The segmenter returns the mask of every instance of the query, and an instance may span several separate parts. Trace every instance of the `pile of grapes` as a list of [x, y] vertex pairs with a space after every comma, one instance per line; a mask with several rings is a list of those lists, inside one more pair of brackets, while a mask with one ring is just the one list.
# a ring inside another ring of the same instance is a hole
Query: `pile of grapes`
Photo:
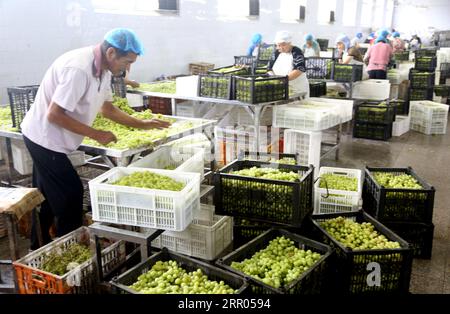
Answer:
[[325, 173], [320, 176], [320, 180], [319, 187], [321, 188], [325, 188], [338, 190], [349, 191], [357, 191], [358, 189], [358, 179], [331, 173]]
[[390, 172], [374, 172], [373, 175], [377, 183], [386, 188], [401, 189], [424, 189], [419, 183], [413, 176], [406, 174], [397, 174]]
[[40, 269], [47, 272], [61, 276], [88, 260], [92, 257], [90, 249], [86, 246], [81, 244], [75, 243], [71, 243], [68, 247], [55, 250], [45, 255]]
[[272, 239], [267, 247], [255, 253], [252, 257], [239, 262], [232, 262], [231, 267], [240, 271], [275, 288], [279, 288], [287, 285], [294, 280], [298, 278], [321, 258], [321, 254], [308, 250], [298, 249], [293, 241], [283, 236]]
[[200, 80], [200, 96], [207, 97], [225, 99], [229, 99], [229, 91], [230, 93], [229, 87], [231, 83], [231, 76], [202, 76]]
[[292, 182], [299, 181], [299, 174], [295, 172], [291, 171], [284, 171], [279, 169], [251, 167], [251, 168], [244, 169], [230, 172], [230, 174], [234, 174], [238, 175], [258, 178], [274, 180], [290, 181]]
[[351, 249], [356, 250], [388, 249], [400, 248], [400, 243], [388, 240], [385, 236], [379, 233], [371, 223], [366, 222], [358, 223], [350, 219], [339, 216], [339, 217], [320, 222], [320, 225], [334, 238], [345, 246]]
[[186, 121], [175, 123], [175, 119], [164, 117], [160, 114], [153, 114], [149, 109], [141, 112], [136, 112], [128, 105], [128, 101], [124, 98], [116, 98], [113, 104], [123, 111], [138, 119], [145, 120], [154, 119], [154, 118], [167, 121], [173, 123], [169, 128], [163, 129], [156, 129], [146, 130], [133, 128], [125, 126], [103, 117], [102, 115], [98, 114], [92, 126], [95, 129], [112, 132], [117, 138], [117, 142], [112, 142], [105, 146], [92, 139], [86, 137], [82, 144], [99, 147], [105, 147], [117, 149], [129, 149], [147, 146], [151, 147], [156, 140], [163, 139], [174, 134], [181, 132], [194, 126], [192, 122]]
[[208, 72], [209, 73], [215, 73], [227, 75], [226, 74], [240, 75], [244, 75], [248, 74], [248, 70], [246, 67], [238, 66], [233, 66], [229, 67], [226, 67], [218, 69], [214, 69]]
[[175, 94], [176, 90], [176, 82], [174, 81], [169, 81], [171, 82], [151, 83], [152, 84], [146, 83], [140, 83], [139, 87], [133, 89], [133, 90], [147, 92], [155, 92], [171, 94]]
[[[285, 98], [288, 89], [285, 83], [284, 79], [274, 77], [270, 79], [263, 77], [245, 78], [237, 77], [235, 80], [236, 99], [243, 102], [252, 103], [254, 96], [255, 103], [260, 103], [272, 101], [281, 100]], [[254, 89], [251, 87], [254, 86]]]
[[18, 131], [18, 129], [12, 127], [12, 119], [11, 110], [9, 106], [7, 107], [0, 106], [0, 129], [8, 131]]
[[205, 276], [200, 268], [195, 271], [189, 272], [179, 266], [176, 261], [171, 260], [169, 261], [157, 261], [148, 272], [139, 276], [138, 281], [129, 286], [131, 288], [141, 293], [148, 294], [232, 294], [237, 292], [222, 281], [218, 282], [209, 280], [207, 276]]
[[161, 175], [147, 171], [143, 171], [141, 172], [135, 172], [129, 175], [123, 177], [117, 181], [116, 181], [111, 184], [116, 185], [134, 187], [143, 188], [165, 190], [176, 191], [180, 191], [184, 188], [185, 184], [177, 181], [167, 176]]

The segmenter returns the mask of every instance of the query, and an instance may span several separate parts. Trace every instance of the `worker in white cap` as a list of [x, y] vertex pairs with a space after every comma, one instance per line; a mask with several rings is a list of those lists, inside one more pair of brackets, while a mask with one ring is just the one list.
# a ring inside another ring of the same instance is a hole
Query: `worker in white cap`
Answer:
[[275, 42], [277, 50], [275, 52], [273, 60], [270, 62], [269, 67], [270, 73], [277, 75], [288, 76], [290, 93], [295, 94], [302, 93], [306, 93], [306, 97], [309, 97], [309, 83], [305, 73], [306, 71], [304, 56], [300, 48], [292, 45], [292, 35], [287, 31], [278, 31], [275, 37]]

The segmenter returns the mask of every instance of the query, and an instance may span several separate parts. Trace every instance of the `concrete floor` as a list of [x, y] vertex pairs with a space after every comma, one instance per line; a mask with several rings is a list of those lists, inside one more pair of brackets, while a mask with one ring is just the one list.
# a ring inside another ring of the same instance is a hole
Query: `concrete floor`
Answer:
[[[366, 165], [384, 167], [404, 167], [411, 166], [418, 175], [436, 188], [433, 222], [435, 226], [433, 249], [433, 254], [431, 260], [425, 260], [415, 259], [413, 263], [413, 270], [410, 288], [411, 293], [422, 293], [445, 294], [450, 293], [450, 212], [448, 207], [450, 202], [450, 134], [430, 136], [411, 131], [402, 136], [393, 138], [386, 142], [357, 139], [353, 139], [351, 135], [343, 135], [339, 161], [336, 162], [333, 158], [328, 158], [322, 161], [322, 166], [337, 166], [363, 169]], [[9, 254], [6, 238], [1, 238], [0, 243], [0, 259], [9, 259]], [[24, 239], [21, 244], [21, 252], [27, 253], [28, 241]]]

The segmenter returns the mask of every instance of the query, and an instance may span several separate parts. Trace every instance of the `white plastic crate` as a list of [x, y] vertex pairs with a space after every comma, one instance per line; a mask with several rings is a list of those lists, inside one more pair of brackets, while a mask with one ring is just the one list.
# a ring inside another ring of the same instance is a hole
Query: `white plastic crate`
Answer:
[[353, 83], [353, 88], [352, 97], [356, 99], [381, 100], [389, 99], [390, 91], [390, 85], [389, 80], [385, 80], [369, 79], [370, 80], [360, 81]]
[[[168, 170], [135, 168], [127, 167], [117, 167], [110, 170], [89, 182], [89, 187], [92, 206], [93, 220], [97, 221], [168, 230], [177, 231], [182, 231], [192, 222], [193, 216], [193, 212], [199, 208], [200, 188], [200, 173], [177, 172]], [[180, 191], [171, 191], [112, 185], [110, 183], [115, 182], [124, 176], [137, 172], [142, 172], [145, 171], [150, 171], [154, 173], [167, 176], [173, 179], [184, 183], [185, 187]]]
[[322, 137], [322, 133], [320, 132], [300, 131], [287, 129], [284, 133], [284, 146], [283, 153], [297, 153], [299, 157], [299, 164], [307, 166], [311, 164], [313, 165], [316, 173], [317, 173], [320, 166], [321, 141]]
[[212, 159], [211, 150], [211, 141], [202, 133], [197, 133], [191, 135], [185, 136], [181, 138], [167, 143], [162, 146], [171, 146], [179, 148], [182, 148], [184, 152], [192, 151], [193, 152], [198, 148], [204, 148], [204, 165], [208, 167]]
[[442, 104], [430, 101], [410, 101], [410, 114], [411, 120], [410, 127], [411, 129], [428, 135], [435, 134], [446, 134], [447, 121], [448, 115], [448, 110], [449, 106], [445, 104]]
[[207, 260], [214, 260], [233, 242], [233, 217], [213, 215], [214, 211], [214, 207], [210, 205], [205, 205], [201, 204], [202, 210], [208, 212], [212, 215], [211, 219], [194, 219], [187, 229], [181, 232], [166, 231], [153, 241], [151, 245], [158, 248], [166, 247], [173, 251], [190, 256]]
[[129, 106], [133, 108], [138, 107], [143, 107], [144, 105], [144, 96], [139, 94], [131, 93], [127, 93], [126, 97], [128, 102]]
[[[252, 118], [248, 112], [244, 108], [238, 107], [234, 107], [231, 113], [235, 114], [236, 118], [237, 125], [242, 126], [253, 126], [254, 122]], [[263, 126], [267, 126], [272, 124], [272, 111], [273, 111], [271, 107], [266, 107], [260, 119], [260, 125]]]
[[[309, 131], [319, 131], [330, 128], [340, 123], [341, 119], [340, 112], [336, 106], [331, 104], [306, 102], [305, 101], [301, 101], [290, 103], [292, 104], [275, 106], [273, 112], [273, 126], [277, 128], [285, 128]], [[305, 106], [306, 103], [314, 105], [314, 108], [309, 106], [310, 105]]]
[[177, 77], [176, 80], [176, 95], [185, 96], [198, 96], [199, 82], [199, 76], [197, 75], [191, 75], [193, 76]]
[[392, 136], [400, 136], [408, 132], [410, 128], [410, 116], [406, 116], [398, 115], [397, 114], [396, 119], [393, 123], [392, 134]]
[[341, 122], [343, 123], [352, 120], [353, 115], [353, 111], [354, 101], [352, 100], [341, 99], [327, 98], [320, 98], [312, 97], [308, 99], [315, 102], [318, 102], [336, 105], [336, 106], [339, 110], [341, 118]]
[[331, 189], [319, 188], [320, 184], [320, 180], [317, 180], [314, 186], [314, 196], [315, 200], [314, 205], [314, 213], [317, 214], [333, 213], [346, 212], [356, 210], [361, 206], [362, 186], [362, 172], [358, 169], [337, 168], [329, 167], [321, 167], [319, 173], [319, 177], [324, 174], [331, 173], [351, 178], [357, 178], [358, 181], [357, 186], [357, 191], [348, 191]]
[[193, 172], [200, 173], [202, 180], [204, 177], [204, 148], [188, 148], [167, 146], [163, 146], [139, 160], [129, 165], [129, 167], [145, 168], [164, 169], [170, 168], [176, 171], [187, 172]]
[[[28, 175], [32, 173], [33, 166], [33, 162], [30, 154], [23, 141], [17, 140], [11, 140], [11, 148], [13, 160], [13, 165], [17, 172], [18, 172], [22, 175]], [[74, 151], [74, 152], [67, 154], [67, 156], [71, 162], [74, 167], [77, 167], [85, 164], [85, 153], [81, 151]]]
[[180, 103], [176, 104], [176, 116], [188, 117], [193, 118], [203, 118], [205, 114], [209, 111], [212, 105], [210, 103], [195, 101], [185, 101]]

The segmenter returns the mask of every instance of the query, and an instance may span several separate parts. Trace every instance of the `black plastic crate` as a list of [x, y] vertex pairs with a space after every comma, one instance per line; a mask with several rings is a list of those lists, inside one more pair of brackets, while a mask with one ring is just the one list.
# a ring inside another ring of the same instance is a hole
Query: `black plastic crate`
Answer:
[[[279, 223], [296, 227], [300, 226], [305, 217], [311, 213], [313, 208], [313, 201], [312, 197], [313, 187], [313, 166], [308, 167], [296, 165], [291, 165], [258, 161], [244, 160], [236, 160], [218, 171], [214, 175], [216, 214], [234, 216], [239, 216], [270, 223]], [[299, 181], [295, 182], [257, 178], [231, 174], [228, 172], [250, 168], [252, 167], [260, 167], [274, 168], [282, 170], [298, 172], [299, 176]]]
[[414, 50], [415, 57], [416, 59], [422, 57], [436, 57], [437, 49], [433, 48], [431, 49], [419, 49], [415, 51]]
[[275, 49], [275, 45], [271, 44], [264, 44], [266, 45], [261, 45], [258, 50], [258, 52], [257, 59], [267, 61], [272, 60]]
[[389, 103], [394, 106], [395, 106], [395, 111], [396, 115], [408, 115], [409, 111], [409, 101], [401, 99], [392, 99], [394, 100], [389, 100]]
[[353, 138], [361, 138], [375, 140], [379, 140], [386, 141], [392, 137], [392, 126], [393, 122], [389, 123], [379, 123], [361, 122], [355, 120], [353, 127]]
[[114, 286], [118, 293], [122, 293], [137, 294], [138, 292], [127, 286], [129, 286], [136, 282], [139, 276], [149, 271], [157, 261], [168, 261], [173, 260], [177, 262], [181, 267], [189, 272], [199, 269], [207, 276], [209, 280], [222, 281], [222, 280], [233, 289], [238, 290], [238, 293], [245, 293], [249, 286], [246, 279], [202, 261], [179, 254], [163, 248], [161, 251], [153, 255], [143, 262], [125, 272], [117, 277], [113, 278], [110, 283]]
[[331, 72], [333, 60], [332, 58], [318, 57], [307, 57], [309, 58], [305, 58], [305, 62], [306, 74], [308, 79], [323, 79], [330, 78], [331, 76]]
[[[366, 167], [362, 196], [363, 198], [364, 209], [370, 214], [380, 221], [397, 221], [420, 222], [430, 223], [432, 221], [435, 191], [434, 187], [430, 185], [418, 176], [411, 167], [405, 168], [378, 168]], [[407, 189], [398, 189], [386, 188], [377, 183], [372, 174], [375, 172], [388, 172], [396, 174], [408, 174], [415, 178], [423, 188], [419, 190]]]
[[277, 224], [260, 222], [256, 221], [246, 218], [236, 217], [236, 215], [233, 219], [233, 245], [234, 249], [236, 249], [252, 240], [261, 234], [268, 230], [272, 228], [284, 229], [288, 231], [293, 233], [300, 234], [300, 228], [295, 227], [291, 227], [281, 224]]
[[252, 104], [269, 102], [281, 100], [287, 100], [289, 97], [289, 91], [288, 76], [283, 76], [254, 75], [252, 76], [233, 76], [233, 99], [243, 102]]
[[[355, 109], [355, 120], [358, 122], [366, 122], [386, 124], [392, 123], [395, 119], [396, 111], [396, 107], [392, 104], [387, 102], [373, 101], [365, 101], [358, 104]], [[379, 103], [384, 103], [386, 106], [380, 106]]]
[[[353, 212], [326, 214], [312, 216], [312, 221], [320, 236], [320, 240], [334, 248], [336, 252], [335, 277], [334, 282], [336, 286], [334, 291], [340, 294], [407, 294], [409, 290], [409, 286], [412, 268], [412, 251], [407, 242], [369, 215], [362, 211]], [[372, 224], [378, 232], [382, 234], [391, 241], [395, 241], [400, 243], [401, 248], [391, 249], [355, 250], [348, 248], [339, 242], [320, 226], [320, 222], [338, 217], [340, 216], [352, 219], [359, 223], [368, 222]], [[381, 280], [380, 286], [369, 286], [368, 283], [369, 276], [374, 269], [368, 267], [371, 262], [379, 263]]]
[[[450, 63], [441, 63], [440, 66], [440, 79], [444, 79], [450, 78]], [[445, 82], [444, 83], [445, 85]]]
[[417, 70], [424, 71], [435, 71], [436, 65], [437, 65], [437, 61], [436, 57], [430, 57], [424, 56], [426, 57], [420, 57], [415, 59], [415, 67], [413, 67]]
[[434, 230], [434, 224], [430, 223], [420, 223], [398, 222], [383, 222], [386, 226], [402, 238], [409, 243], [412, 248], [414, 257], [419, 258], [427, 259], [431, 259], [432, 253], [432, 249]]
[[[241, 67], [232, 65], [229, 66], [226, 66], [210, 70], [206, 73], [211, 74], [222, 75], [226, 76], [231, 75], [245, 75], [249, 74], [250, 68], [245, 66]], [[231, 70], [226, 70], [226, 69], [230, 69]], [[221, 71], [226, 71], [224, 72]]]
[[436, 95], [437, 96], [447, 97], [450, 96], [450, 86], [448, 85], [436, 85], [434, 88], [434, 92]]
[[127, 88], [125, 82], [124, 77], [117, 77], [113, 76], [111, 79], [111, 88], [114, 95], [121, 98], [126, 98], [127, 90]]
[[434, 90], [433, 88], [423, 89], [414, 89], [410, 88], [409, 91], [409, 99], [410, 101], [423, 100], [432, 100], [433, 98], [433, 94]]
[[[282, 229], [270, 229], [243, 246], [215, 262], [220, 266], [243, 277], [248, 278], [252, 288], [252, 292], [260, 294], [319, 294], [324, 292], [328, 277], [330, 265], [330, 258], [332, 255], [332, 249], [326, 245]], [[320, 259], [296, 279], [286, 286], [278, 288], [268, 285], [259, 280], [231, 267], [232, 261], [241, 261], [252, 256], [257, 252], [267, 247], [270, 241], [281, 236], [294, 240], [296, 247], [301, 249], [316, 252], [322, 255]]]
[[227, 75], [211, 74], [204, 75], [200, 74], [199, 77], [199, 96], [204, 97], [224, 99], [228, 100], [232, 98], [232, 77]]
[[297, 153], [293, 154], [287, 153], [280, 153], [254, 152], [244, 151], [239, 154], [238, 159], [241, 160], [254, 160], [268, 162], [276, 162], [281, 159], [286, 158], [292, 160], [295, 164], [299, 164], [299, 156]]
[[326, 83], [325, 81], [315, 81], [309, 80], [310, 97], [318, 97], [326, 95], [327, 90]]
[[329, 43], [329, 40], [327, 39], [323, 39], [317, 38], [316, 40], [319, 45], [321, 51], [327, 51]]
[[30, 107], [34, 102], [35, 97], [39, 87], [39, 85], [32, 85], [28, 86], [24, 86], [14, 87], [7, 88], [12, 117], [12, 124], [14, 128], [19, 128], [26, 114]]
[[335, 60], [332, 64], [331, 69], [331, 79], [337, 82], [353, 82], [362, 80], [363, 69], [363, 65], [351, 64], [340, 64], [336, 61]]
[[419, 71], [415, 69], [410, 69], [409, 76], [410, 84], [411, 88], [420, 89], [425, 89], [433, 87], [435, 82], [435, 73], [433, 72], [425, 72]]
[[400, 51], [402, 52], [397, 52], [393, 54], [393, 59], [396, 61], [408, 61], [409, 59], [410, 52], [408, 51]]

